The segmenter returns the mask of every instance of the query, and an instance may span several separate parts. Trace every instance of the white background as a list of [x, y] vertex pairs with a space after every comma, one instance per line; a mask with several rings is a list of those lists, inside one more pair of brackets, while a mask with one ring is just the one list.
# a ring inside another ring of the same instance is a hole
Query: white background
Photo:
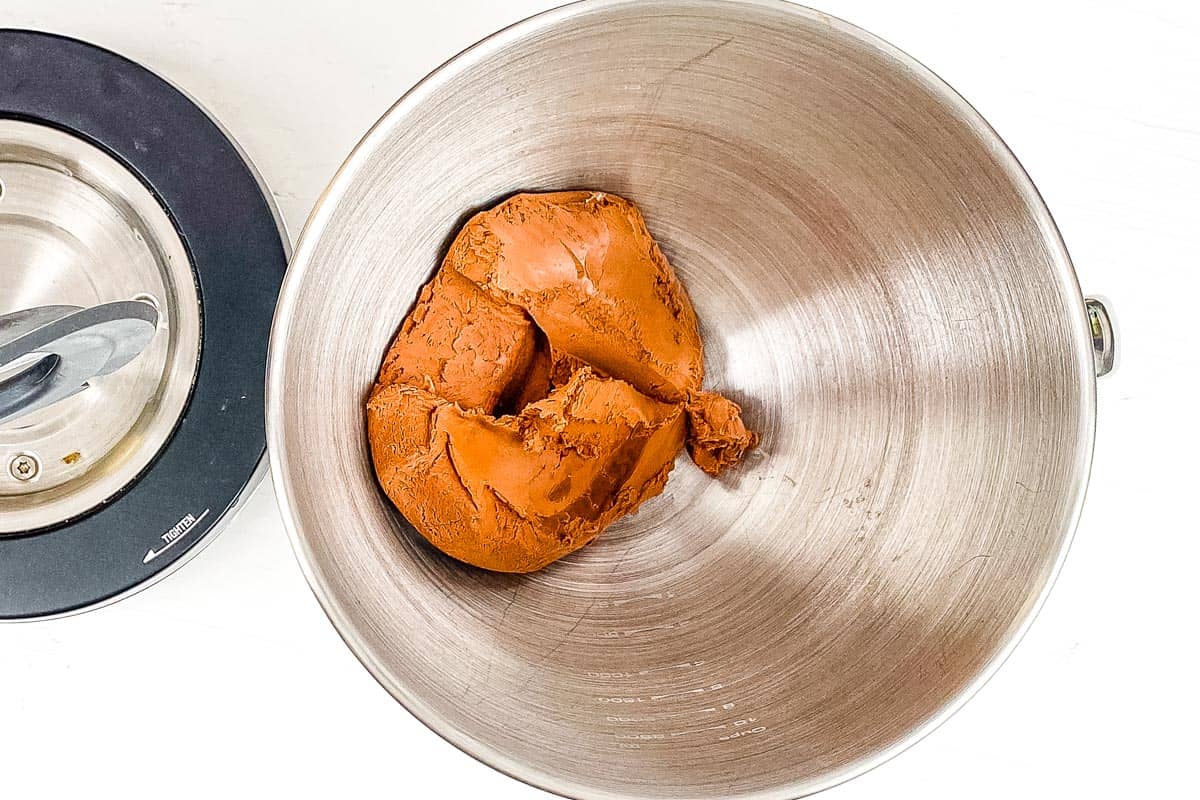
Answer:
[[[881, 797], [1179, 797], [1195, 792], [1197, 591], [1197, 372], [1200, 349], [1200, 12], [1191, 0], [1134, 2], [814, 0], [826, 11], [874, 31], [927, 63], [980, 109], [1026, 165], [1061, 226], [1086, 291], [1109, 295], [1122, 322], [1122, 365], [1101, 383], [1094, 477], [1078, 535], [1057, 588], [1015, 656], [967, 707], [910, 752], [824, 796], [836, 800]], [[308, 590], [290, 552], [268, 479], [222, 536], [179, 574], [113, 607], [55, 622], [0, 627], [0, 797], [333, 797], [480, 797], [508, 800], [548, 797], [477, 764], [425, 729], [388, 697], [344, 647]], [[553, 2], [374, 2], [74, 0], [0, 0], [0, 26], [32, 27], [80, 36], [128, 55], [183, 86], [221, 119], [259, 165], [295, 235], [321, 190], [358, 138], [395, 99], [428, 71], [470, 43]]]

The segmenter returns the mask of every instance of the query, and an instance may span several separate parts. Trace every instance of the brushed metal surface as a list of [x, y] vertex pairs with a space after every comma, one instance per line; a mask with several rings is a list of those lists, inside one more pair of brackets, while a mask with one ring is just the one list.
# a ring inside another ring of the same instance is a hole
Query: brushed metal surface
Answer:
[[[822, 14], [780, 2], [590, 2], [549, 12], [493, 36], [432, 74], [384, 117], [344, 165], [310, 219], [285, 283], [273, 333], [267, 418], [274, 480], [298, 557], [315, 592], [346, 642], [381, 683], [435, 732], [502, 771], [555, 792], [585, 798], [796, 797], [853, 777], [913, 742], [959, 706], [998, 667], [1034, 615], [1065, 554], [1087, 478], [1094, 424], [1094, 364], [1082, 296], [1052, 219], [1013, 156], [971, 108], [927, 70], [880, 40]], [[566, 560], [530, 577], [490, 574], [456, 563], [427, 547], [375, 487], [364, 435], [363, 402], [389, 340], [465, 216], [516, 191], [591, 188], [632, 198], [686, 284], [702, 321], [709, 384], [741, 403], [763, 443], [741, 468], [713, 481], [681, 457], [663, 495]]]
[[44, 306], [90, 307], [109, 302], [136, 300], [150, 301], [159, 312], [154, 335], [142, 353], [125, 368], [91, 381], [88, 389], [58, 403], [0, 424], [0, 464], [24, 452], [36, 455], [42, 467], [35, 481], [19, 482], [0, 470], [0, 535], [38, 529], [77, 517], [116, 494], [148, 466], [172, 433], [187, 402], [198, 365], [200, 338], [200, 310], [195, 277], [184, 245], [160, 203], [133, 173], [99, 148], [69, 133], [34, 123], [0, 119], [0, 316]]

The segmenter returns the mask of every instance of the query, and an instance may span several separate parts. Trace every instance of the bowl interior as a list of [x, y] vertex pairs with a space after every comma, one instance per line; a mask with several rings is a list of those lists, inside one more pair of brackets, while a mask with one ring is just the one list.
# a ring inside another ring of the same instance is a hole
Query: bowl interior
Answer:
[[[1045, 209], [1010, 154], [969, 108], [921, 68], [880, 42], [823, 15], [779, 3], [674, 2], [587, 4], [554, 11], [495, 36], [429, 78], [386, 116], [350, 159], [313, 215], [287, 279], [273, 340], [269, 426], [276, 481], [302, 562], [322, 602], [352, 648], [388, 689], [439, 733], [502, 770], [555, 791], [585, 797], [794, 796], [835, 782], [879, 761], [950, 712], [1006, 653], [1040, 601], [1066, 547], [1086, 476], [1093, 412], [1083, 310], [1072, 270]], [[376, 488], [366, 446], [362, 403], [393, 333], [466, 215], [518, 191], [593, 187], [633, 199], [682, 278], [702, 320], [709, 384], [740, 402], [763, 444], [742, 467], [714, 481], [681, 456], [664, 494], [573, 556], [529, 577], [488, 574], [442, 557], [418, 537]]]

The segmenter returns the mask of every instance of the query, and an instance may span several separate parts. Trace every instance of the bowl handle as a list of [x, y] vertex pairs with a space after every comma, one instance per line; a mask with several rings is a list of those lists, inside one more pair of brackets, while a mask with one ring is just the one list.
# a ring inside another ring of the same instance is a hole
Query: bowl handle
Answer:
[[1115, 368], [1117, 359], [1116, 328], [1112, 315], [1108, 307], [1108, 301], [1097, 297], [1086, 297], [1085, 303], [1090, 330], [1096, 373], [1098, 377], [1109, 374]]

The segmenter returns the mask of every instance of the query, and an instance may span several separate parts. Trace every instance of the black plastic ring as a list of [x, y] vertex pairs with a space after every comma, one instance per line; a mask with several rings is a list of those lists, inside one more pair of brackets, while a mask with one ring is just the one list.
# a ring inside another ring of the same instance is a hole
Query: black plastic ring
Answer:
[[193, 393], [177, 428], [147, 471], [115, 497], [83, 517], [42, 532], [0, 536], [0, 620], [59, 615], [105, 603], [144, 586], [195, 551], [243, 493], [265, 458], [264, 381], [270, 324], [287, 261], [288, 241], [254, 172], [234, 144], [204, 110], [162, 78], [122, 56], [81, 41], [41, 32], [0, 29], [0, 116], [57, 127], [101, 147], [141, 179], [168, 212], [189, 254], [198, 283], [201, 306], [201, 354]]

